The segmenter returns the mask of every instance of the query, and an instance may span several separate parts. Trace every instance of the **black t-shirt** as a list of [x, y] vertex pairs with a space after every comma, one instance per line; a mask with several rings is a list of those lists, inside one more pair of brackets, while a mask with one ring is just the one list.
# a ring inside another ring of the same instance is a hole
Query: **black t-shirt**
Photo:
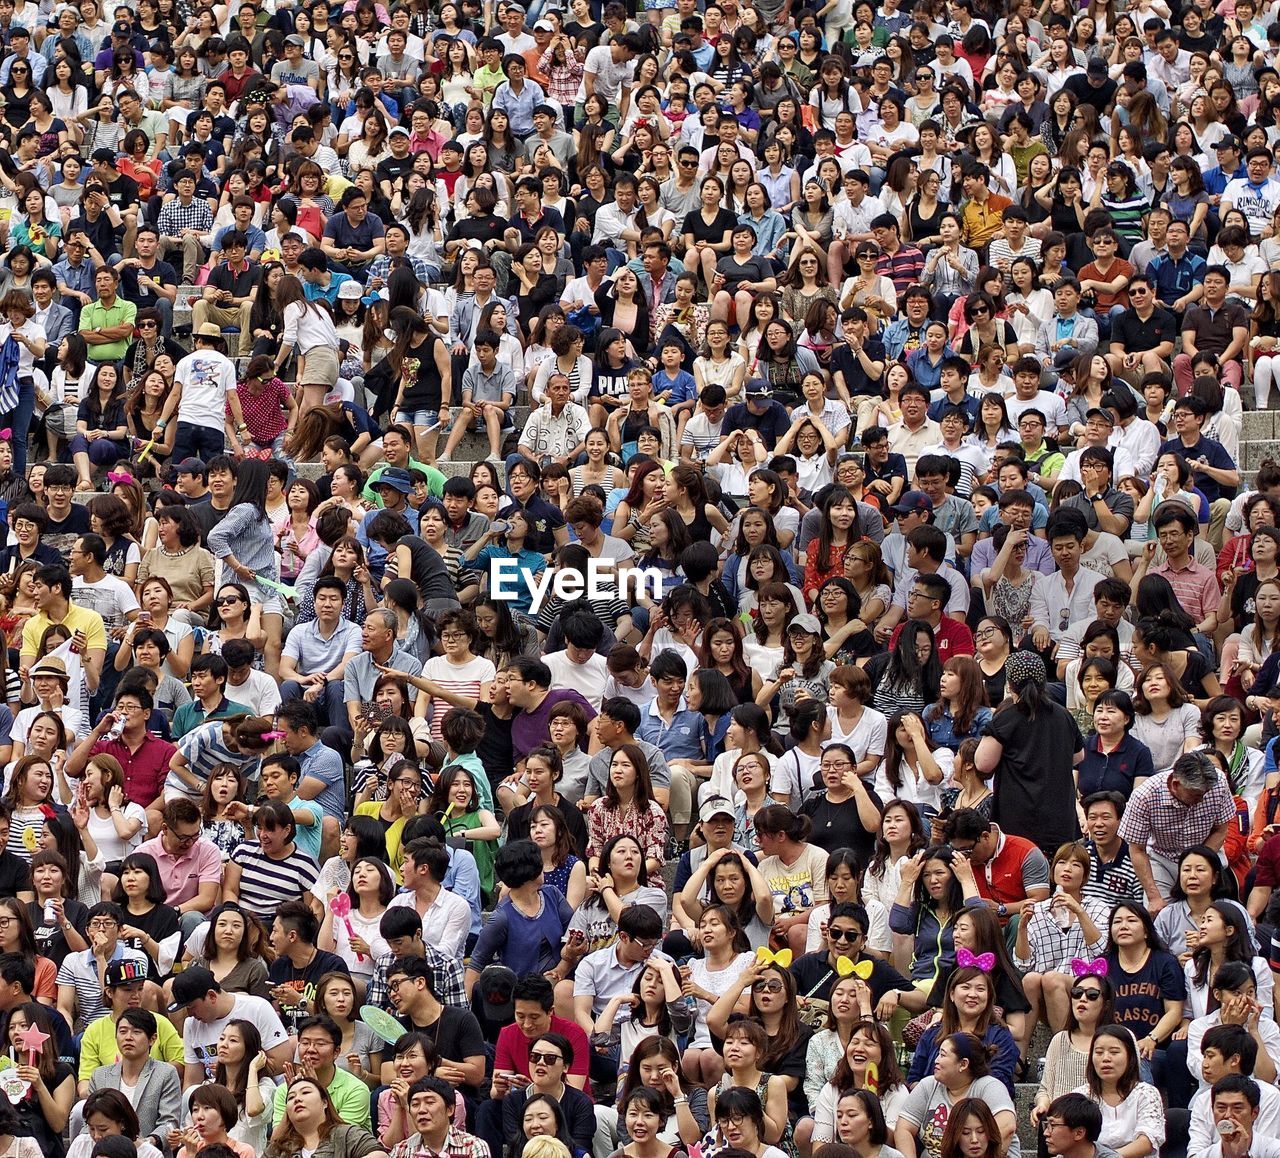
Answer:
[[[826, 949], [802, 955], [791, 965], [790, 970], [796, 981], [798, 996], [829, 1002], [835, 983], [840, 978], [830, 964]], [[871, 962], [872, 972], [866, 983], [871, 992], [873, 1006], [890, 990], [910, 990], [914, 988], [913, 982], [899, 973], [893, 966], [883, 960], [872, 958], [864, 954], [859, 956], [858, 963]]]
[[1158, 306], [1145, 323], [1131, 307], [1112, 321], [1111, 343], [1119, 345], [1126, 353], [1139, 353], [1153, 349], [1164, 341], [1175, 341], [1177, 336], [1177, 324], [1172, 312]]
[[[63, 932], [60, 928], [44, 925], [44, 904], [34, 901], [27, 904], [28, 912], [35, 930], [37, 953], [60, 965], [70, 951]], [[83, 938], [87, 931], [88, 907], [76, 900], [64, 898], [63, 907], [65, 917]]]
[[[38, 1098], [32, 1090], [12, 1107], [19, 1125], [12, 1131], [15, 1136], [35, 1138], [45, 1158], [62, 1158], [66, 1151], [60, 1134], [53, 1131], [46, 1118]], [[74, 1091], [74, 1072], [67, 1063], [57, 1060], [55, 1064], [53, 1077], [45, 1082], [49, 1091], [56, 1094], [66, 1082], [71, 1082]], [[55, 1023], [63, 1021], [61, 1017], [53, 1017]]]
[[[485, 1055], [485, 1043], [479, 1022], [471, 1010], [448, 1006], [444, 1006], [439, 1020], [431, 1025], [419, 1025], [410, 1023], [405, 1019], [408, 1028], [425, 1033], [435, 1044], [439, 1059], [455, 1062], [463, 1062], [472, 1057]], [[466, 1098], [473, 1100], [478, 1096], [477, 1086], [460, 1083], [459, 1088]]]
[[605, 27], [602, 23], [594, 22], [585, 25], [577, 21], [572, 21], [563, 26], [564, 32], [572, 38], [576, 43], [589, 49], [597, 45], [605, 31]]
[[19, 891], [32, 891], [30, 864], [10, 852], [0, 852], [0, 897], [15, 897]]
[[681, 230], [681, 234], [691, 234], [695, 242], [708, 242], [718, 244], [724, 241], [726, 236], [737, 223], [737, 218], [726, 209], [720, 208], [710, 225], [704, 220], [701, 209], [696, 209], [685, 217]]
[[[1029, 1012], [1031, 1007], [1025, 996], [1020, 978], [1007, 972], [1002, 968], [996, 968], [992, 973], [995, 983], [996, 1004], [1007, 1014]], [[942, 969], [929, 995], [928, 1007], [942, 1009], [950, 978], [955, 969], [955, 965]]]
[[[180, 920], [176, 909], [166, 904], [156, 904], [147, 913], [139, 915], [129, 912], [126, 908], [123, 924], [139, 931], [159, 943], [172, 936], [180, 931]], [[156, 961], [148, 955], [150, 963], [149, 979], [158, 983], [168, 974], [159, 969]], [[140, 938], [122, 937], [121, 942], [142, 953], [147, 953]]]
[[268, 968], [268, 979], [272, 987], [282, 985], [302, 993], [309, 1007], [305, 1012], [298, 1006], [290, 1007], [281, 1004], [282, 1018], [291, 1031], [296, 1033], [298, 1022], [313, 1012], [316, 984], [327, 973], [334, 971], [349, 975], [349, 969], [344, 959], [332, 953], [317, 949], [314, 957], [305, 967], [297, 968], [287, 956], [277, 957]]
[[477, 711], [484, 720], [484, 733], [476, 750], [490, 782], [491, 788], [496, 789], [497, 784], [514, 770], [514, 753], [511, 736], [513, 717], [502, 719], [493, 714], [492, 705], [484, 702], [477, 704]]
[[259, 283], [261, 275], [261, 265], [247, 260], [239, 270], [233, 270], [227, 261], [218, 264], [209, 274], [207, 284], [216, 289], [230, 291], [235, 298], [248, 298]]
[[77, 536], [90, 533], [91, 529], [89, 513], [87, 506], [73, 503], [65, 519], [59, 522], [54, 520], [50, 514], [47, 529], [41, 534], [41, 542], [58, 551], [65, 562]]
[[1016, 706], [997, 712], [987, 727], [986, 734], [1000, 741], [1004, 749], [993, 785], [994, 801], [992, 818], [1004, 832], [1031, 840], [1042, 848], [1056, 848], [1079, 839], [1072, 757], [1083, 749], [1083, 739], [1073, 717], [1061, 706], [1050, 701], [1038, 707], [1034, 720]]
[[200, 528], [200, 541], [202, 546], [207, 546], [207, 536], [212, 529], [226, 514], [230, 507], [223, 509], [216, 508], [208, 497], [203, 501], [191, 504], [187, 508], [194, 517]]
[[1078, 74], [1071, 77], [1062, 86], [1074, 96], [1079, 103], [1091, 105], [1100, 115], [1105, 112], [1112, 102], [1118, 87], [1116, 82], [1107, 77], [1101, 86], [1095, 86], [1089, 82], [1088, 76]]
[[136, 305], [139, 309], [156, 306], [160, 296], [148, 286], [142, 286], [139, 281], [140, 272], [164, 286], [178, 286], [177, 272], [170, 263], [157, 259], [155, 266], [151, 270], [140, 271], [137, 267], [130, 265], [120, 270], [120, 296]]
[[[868, 395], [877, 397], [882, 394], [883, 372], [879, 378], [871, 379], [864, 369], [861, 360], [847, 343], [842, 342], [832, 349], [831, 370], [833, 374], [841, 373], [849, 394], [853, 397]], [[878, 337], [869, 337], [862, 343], [869, 360], [883, 362], [885, 358], [883, 343]]]
[[[866, 830], [858, 815], [856, 801], [852, 798], [838, 804], [830, 802], [824, 793], [810, 797], [801, 804], [799, 812], [811, 818], [813, 831], [808, 841], [830, 853], [843, 848], [852, 848], [857, 852], [861, 863], [866, 864], [874, 854], [876, 832]], [[868, 790], [878, 809], [881, 801]]]
[[123, 174], [119, 174], [114, 181], [107, 185], [108, 196], [111, 204], [118, 209], [123, 211], [139, 204], [140, 192], [138, 184], [130, 176]]
[[124, 226], [123, 221], [118, 234], [106, 213], [102, 212], [95, 221], [84, 215], [73, 219], [63, 234], [68, 237], [75, 232], [82, 231], [86, 234], [92, 244], [104, 257], [116, 252], [118, 248], [118, 236], [123, 236]]
[[375, 172], [379, 183], [385, 181], [390, 183], [394, 189], [395, 183], [405, 178], [413, 170], [414, 160], [414, 153], [409, 153], [403, 158], [387, 157], [377, 165]]
[[501, 218], [492, 214], [482, 217], [468, 217], [457, 223], [449, 235], [449, 240], [477, 240], [484, 242], [503, 239], [507, 223]]
[[[571, 803], [558, 797], [557, 805], [565, 821], [565, 825], [573, 847], [573, 851], [579, 858], [585, 858], [588, 841], [588, 831], [583, 813]], [[529, 838], [530, 819], [536, 803], [531, 800], [511, 811], [507, 818], [507, 842]]]
[[555, 532], [566, 523], [561, 510], [535, 493], [526, 504], [518, 504], [530, 519], [530, 532], [526, 539], [526, 548], [544, 555], [549, 554], [555, 550]]
[[401, 578], [409, 578], [418, 587], [423, 601], [456, 599], [457, 594], [443, 559], [438, 552], [418, 536], [410, 534], [402, 537], [396, 544], [408, 547], [411, 557], [411, 574]]

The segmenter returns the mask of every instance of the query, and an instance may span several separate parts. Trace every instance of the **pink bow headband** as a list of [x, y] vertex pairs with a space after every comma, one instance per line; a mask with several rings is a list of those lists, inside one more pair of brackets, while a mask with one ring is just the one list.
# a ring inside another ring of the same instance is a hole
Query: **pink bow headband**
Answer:
[[283, 739], [286, 734], [284, 731], [270, 731], [262, 734], [262, 739], [265, 741], [273, 741]]
[[1072, 973], [1078, 978], [1093, 976], [1104, 978], [1108, 975], [1108, 964], [1105, 958], [1100, 957], [1091, 961], [1086, 961], [1080, 958], [1073, 958], [1071, 962]]
[[110, 471], [106, 477], [113, 484], [131, 484], [136, 481], [132, 475], [126, 470]]
[[966, 948], [958, 948], [957, 953], [957, 966], [961, 968], [976, 968], [984, 973], [991, 974], [996, 962], [996, 955], [991, 951], [976, 955]]
[[0, 440], [6, 441], [10, 441], [12, 437], [12, 428], [5, 428], [0, 431]]

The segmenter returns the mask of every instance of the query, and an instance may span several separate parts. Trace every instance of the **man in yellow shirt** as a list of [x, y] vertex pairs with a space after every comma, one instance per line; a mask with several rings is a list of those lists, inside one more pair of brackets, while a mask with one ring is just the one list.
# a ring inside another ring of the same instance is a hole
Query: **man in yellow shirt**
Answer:
[[1003, 230], [1003, 211], [1013, 203], [1009, 199], [990, 192], [988, 185], [990, 178], [990, 170], [984, 163], [974, 163], [963, 169], [962, 184], [965, 201], [961, 216], [962, 226], [962, 244], [977, 251], [980, 261], [985, 261], [987, 247]]
[[[118, 1059], [116, 1040], [116, 1022], [126, 1008], [141, 1008], [146, 977], [138, 962], [127, 958], [107, 965], [104, 981], [104, 993], [110, 1012], [87, 1025], [82, 1038], [78, 1076], [78, 1096], [82, 1099], [88, 1096], [90, 1077], [97, 1068], [114, 1064]], [[183, 1063], [184, 1050], [181, 1036], [167, 1017], [157, 1016], [158, 1036], [150, 1051], [152, 1057], [177, 1066]]]
[[107, 640], [102, 617], [94, 611], [71, 604], [72, 579], [68, 569], [60, 565], [49, 565], [38, 569], [34, 582], [37, 614], [29, 619], [23, 629], [20, 664], [23, 669], [31, 667], [40, 656], [40, 640], [50, 625], [63, 624], [75, 635], [80, 634], [80, 653], [90, 693], [97, 689], [107, 648]]

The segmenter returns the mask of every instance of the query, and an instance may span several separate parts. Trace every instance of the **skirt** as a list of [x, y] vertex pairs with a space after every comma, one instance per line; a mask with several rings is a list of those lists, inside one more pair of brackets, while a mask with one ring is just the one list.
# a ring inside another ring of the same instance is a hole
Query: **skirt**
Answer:
[[305, 363], [305, 373], [299, 376], [299, 384], [303, 386], [323, 386], [329, 390], [337, 384], [339, 376], [339, 364], [336, 350], [326, 346], [317, 346], [306, 351], [303, 355]]

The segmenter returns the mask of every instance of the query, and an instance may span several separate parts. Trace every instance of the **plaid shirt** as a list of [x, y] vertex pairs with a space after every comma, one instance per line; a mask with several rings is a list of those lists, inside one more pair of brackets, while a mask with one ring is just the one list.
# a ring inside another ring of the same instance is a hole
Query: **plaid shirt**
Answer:
[[1171, 773], [1147, 781], [1132, 794], [1126, 807], [1118, 835], [1132, 847], [1143, 848], [1167, 860], [1175, 861], [1188, 846], [1202, 844], [1215, 828], [1229, 823], [1236, 817], [1236, 807], [1226, 781], [1221, 777], [1196, 805], [1189, 807], [1175, 798], [1169, 787]]
[[[428, 266], [422, 259], [406, 253], [399, 259], [408, 265], [423, 285], [428, 285], [433, 280], [433, 276]], [[384, 254], [376, 257], [369, 269], [369, 278], [381, 278], [385, 283], [389, 278], [392, 268], [393, 259]]]
[[[465, 991], [462, 965], [460, 961], [446, 956], [433, 946], [424, 946], [424, 958], [434, 969], [434, 989], [437, 999], [442, 1005], [469, 1008]], [[366, 996], [366, 1003], [392, 1012], [387, 983], [388, 972], [397, 959], [394, 954], [388, 953], [377, 958]]]
[[490, 1146], [480, 1138], [451, 1126], [445, 1140], [443, 1148], [437, 1152], [426, 1146], [420, 1134], [415, 1133], [397, 1144], [391, 1149], [390, 1158], [490, 1158]]
[[1025, 971], [1033, 970], [1038, 973], [1068, 972], [1073, 958], [1088, 960], [1100, 955], [1106, 948], [1109, 923], [1110, 905], [1103, 901], [1085, 896], [1082, 905], [1100, 935], [1096, 941], [1087, 943], [1081, 924], [1074, 917], [1068, 929], [1062, 931], [1050, 909], [1050, 900], [1036, 902], [1022, 915], [1027, 924], [1029, 954], [1027, 958], [1015, 957], [1015, 963]]
[[173, 238], [178, 237], [182, 230], [194, 230], [200, 233], [208, 233], [213, 227], [213, 212], [204, 198], [196, 197], [186, 207], [176, 199], [165, 204], [160, 211], [157, 223], [157, 228], [162, 236]]

